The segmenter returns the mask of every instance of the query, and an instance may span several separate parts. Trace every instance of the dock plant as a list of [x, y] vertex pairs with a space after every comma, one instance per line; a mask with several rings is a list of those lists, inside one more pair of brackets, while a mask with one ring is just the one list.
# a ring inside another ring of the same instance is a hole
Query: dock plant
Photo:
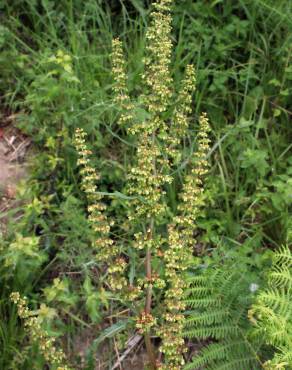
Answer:
[[[197, 218], [204, 204], [204, 191], [203, 180], [208, 170], [207, 154], [209, 149], [209, 122], [205, 112], [199, 118], [198, 132], [191, 152], [187, 159], [182, 156], [182, 143], [189, 133], [194, 137], [195, 126], [192, 114], [192, 94], [194, 93], [196, 80], [194, 66], [188, 65], [178, 93], [176, 93], [171, 72], [172, 41], [171, 36], [171, 0], [161, 0], [153, 4], [150, 23], [146, 33], [146, 44], [144, 61], [144, 70], [141, 77], [143, 92], [138, 96], [131, 96], [128, 88], [126, 64], [122, 43], [119, 38], [112, 41], [112, 63], [114, 103], [118, 110], [118, 124], [124, 129], [135, 144], [135, 157], [128, 174], [125, 190], [128, 201], [128, 222], [131, 241], [127, 247], [118, 245], [110, 235], [110, 224], [107, 220], [105, 206], [101, 204], [101, 195], [95, 187], [98, 176], [90, 164], [89, 157], [92, 153], [88, 149], [85, 142], [86, 134], [81, 128], [76, 129], [75, 143], [79, 156], [78, 162], [82, 179], [82, 186], [87, 196], [89, 219], [96, 234], [94, 246], [101, 269], [107, 267], [107, 279], [104, 283], [112, 289], [120, 291], [121, 299], [133, 308], [137, 330], [143, 334], [151, 368], [155, 369], [176, 370], [183, 369], [185, 346], [182, 335], [185, 305], [183, 295], [186, 284], [185, 274], [188, 268], [195, 249], [194, 235]], [[166, 189], [172, 184], [174, 178], [173, 174], [183, 160], [187, 163], [185, 176], [179, 198], [180, 203], [174, 215], [170, 210]], [[126, 281], [131, 263], [126, 251], [130, 248], [142, 270], [136, 271], [133, 281]], [[157, 337], [161, 339], [160, 351], [161, 355], [156, 355], [151, 337]]]
[[[0, 53], [1, 66], [0, 159], [1, 164], [0, 183], [0, 369], [112, 369], [128, 369], [137, 355], [139, 369], [174, 370], [231, 370], [292, 369], [292, 312], [291, 205], [292, 183], [291, 104], [292, 59], [291, 1], [249, 0], [233, 1], [156, 0], [150, 1], [15, 1], [3, 0], [1, 4]], [[18, 186], [18, 172], [22, 179]]]

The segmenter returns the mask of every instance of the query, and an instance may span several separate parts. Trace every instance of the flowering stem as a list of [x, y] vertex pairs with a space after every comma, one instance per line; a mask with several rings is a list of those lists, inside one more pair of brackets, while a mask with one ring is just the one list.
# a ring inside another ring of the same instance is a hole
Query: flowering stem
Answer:
[[[149, 246], [146, 251], [146, 259], [145, 263], [146, 271], [146, 276], [148, 283], [146, 295], [145, 308], [145, 312], [147, 315], [151, 313], [152, 293], [152, 284], [151, 282], [152, 278], [151, 257], [151, 249]], [[150, 333], [146, 332], [144, 338], [145, 336], [145, 343], [147, 352], [149, 359], [151, 369], [156, 369], [156, 361], [152, 343], [151, 342]], [[149, 233], [148, 234], [148, 239], [152, 239], [154, 223], [153, 217], [151, 220]]]
[[[148, 282], [146, 297], [145, 308], [146, 315], [151, 313], [152, 293], [152, 276], [151, 255], [151, 248], [147, 246], [146, 253], [146, 258], [145, 265], [146, 271], [146, 278]], [[148, 233], [148, 239], [151, 240], [153, 236], [154, 220], [152, 216], [150, 223], [150, 227]]]
[[151, 269], [151, 252], [150, 248], [147, 248], [146, 255], [146, 273], [147, 281], [149, 282], [148, 284], [146, 296], [145, 309], [146, 314], [150, 314], [151, 312], [152, 294], [152, 287], [151, 280], [152, 276]]

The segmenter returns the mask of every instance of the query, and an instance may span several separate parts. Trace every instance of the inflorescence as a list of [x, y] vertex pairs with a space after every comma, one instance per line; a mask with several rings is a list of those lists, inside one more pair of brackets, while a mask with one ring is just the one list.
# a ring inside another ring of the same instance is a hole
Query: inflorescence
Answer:
[[112, 290], [120, 290], [126, 286], [126, 279], [122, 276], [126, 266], [126, 264], [123, 258], [119, 256], [119, 250], [110, 237], [110, 228], [113, 224], [113, 222], [109, 222], [105, 213], [106, 206], [102, 201], [102, 195], [96, 190], [96, 182], [100, 179], [95, 170], [91, 165], [90, 157], [92, 153], [88, 148], [86, 144], [86, 133], [81, 128], [77, 128], [75, 132], [75, 146], [78, 153], [78, 165], [81, 167], [80, 172], [82, 180], [82, 190], [86, 193], [88, 204], [88, 217], [93, 229], [95, 238], [93, 248], [94, 248], [97, 260], [104, 264], [108, 267], [108, 271], [109, 275], [108, 282]]
[[166, 364], [162, 369], [180, 370], [184, 362], [183, 354], [185, 351], [184, 341], [182, 335], [184, 324], [184, 317], [183, 313], [186, 307], [183, 298], [183, 293], [187, 286], [186, 277], [185, 272], [189, 266], [193, 252], [195, 243], [194, 234], [196, 227], [197, 218], [204, 205], [204, 194], [203, 179], [208, 170], [208, 163], [206, 156], [209, 150], [209, 140], [208, 135], [210, 128], [206, 114], [203, 113], [200, 118], [200, 127], [198, 135], [198, 147], [190, 163], [192, 167], [190, 173], [186, 177], [181, 196], [182, 202], [179, 206], [179, 214], [174, 218], [174, 222], [168, 226], [168, 249], [165, 253], [164, 257], [165, 261], [165, 273], [168, 286], [165, 295], [165, 306], [164, 323], [160, 331], [162, 339], [162, 345], [160, 349], [165, 354]]
[[[182, 297], [187, 285], [185, 277], [193, 254], [195, 243], [194, 234], [198, 218], [204, 206], [204, 178], [208, 171], [209, 133], [210, 129], [208, 119], [205, 113], [200, 115], [196, 149], [192, 154], [188, 163], [190, 171], [185, 178], [181, 193], [177, 214], [168, 224], [166, 237], [162, 231], [169, 217], [165, 188], [173, 182], [171, 171], [182, 159], [182, 144], [190, 130], [189, 117], [192, 111], [192, 96], [197, 81], [193, 65], [188, 65], [177, 97], [173, 90], [173, 81], [170, 70], [172, 46], [171, 35], [171, 8], [172, 0], [158, 0], [154, 5], [150, 23], [146, 35], [146, 46], [142, 78], [143, 94], [137, 99], [131, 98], [127, 86], [127, 74], [122, 42], [115, 38], [112, 43], [112, 71], [114, 79], [114, 101], [119, 111], [118, 123], [136, 140], [136, 160], [129, 173], [126, 190], [131, 199], [129, 206], [128, 220], [133, 231], [131, 244], [138, 258], [145, 263], [144, 279], [140, 274], [135, 283], [126, 288], [127, 282], [124, 276], [128, 263], [110, 237], [110, 222], [106, 219], [105, 206], [101, 203], [102, 197], [96, 189], [96, 183], [99, 179], [89, 162], [91, 153], [85, 143], [86, 135], [82, 129], [76, 129], [75, 144], [79, 157], [78, 163], [81, 168], [82, 186], [87, 195], [89, 219], [96, 234], [95, 246], [98, 259], [105, 263], [109, 276], [108, 281], [111, 287], [127, 291], [127, 298], [131, 304], [139, 307], [140, 313], [136, 319], [136, 327], [145, 337], [147, 352], [151, 351], [150, 333], [153, 331], [161, 337], [162, 343], [160, 350], [163, 354], [163, 364], [152, 363], [153, 367], [168, 370], [179, 370], [183, 368], [185, 347], [183, 336], [185, 302]], [[161, 292], [164, 299], [160, 315], [156, 318], [152, 309], [157, 303], [153, 294], [154, 289]], [[154, 270], [153, 257], [160, 260], [164, 267], [158, 272]], [[145, 114], [137, 114], [140, 108]]]
[[26, 297], [22, 298], [18, 292], [13, 292], [10, 296], [13, 303], [17, 305], [18, 316], [24, 320], [24, 327], [31, 341], [37, 344], [40, 351], [46, 361], [50, 365], [57, 366], [57, 370], [69, 370], [69, 367], [65, 363], [66, 358], [64, 352], [56, 347], [55, 338], [49, 336], [46, 330], [42, 329], [41, 321], [37, 314], [33, 311], [28, 308], [27, 301]]

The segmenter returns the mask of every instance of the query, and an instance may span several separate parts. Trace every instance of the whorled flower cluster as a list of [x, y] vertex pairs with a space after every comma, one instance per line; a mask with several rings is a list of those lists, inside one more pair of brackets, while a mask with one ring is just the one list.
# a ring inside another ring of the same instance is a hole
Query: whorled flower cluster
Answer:
[[190, 162], [192, 167], [190, 173], [186, 177], [181, 196], [183, 202], [179, 206], [179, 214], [175, 217], [174, 223], [168, 227], [169, 243], [168, 249], [165, 253], [164, 257], [165, 261], [165, 274], [168, 285], [168, 288], [165, 294], [165, 308], [164, 321], [160, 331], [162, 342], [160, 349], [165, 355], [165, 365], [161, 365], [161, 369], [165, 369], [180, 370], [184, 363], [183, 354], [185, 350], [184, 341], [182, 334], [184, 323], [184, 316], [182, 313], [185, 309], [185, 304], [183, 298], [183, 292], [187, 288], [186, 277], [184, 272], [188, 267], [193, 251], [193, 246], [195, 242], [193, 233], [196, 228], [196, 222], [204, 204], [203, 191], [204, 193], [203, 179], [208, 170], [208, 162], [206, 158], [209, 148], [209, 138], [208, 136], [210, 129], [207, 117], [204, 112], [199, 119], [200, 128], [197, 138], [198, 147]]
[[13, 292], [10, 296], [13, 303], [17, 305], [18, 316], [24, 320], [24, 326], [25, 330], [29, 337], [31, 341], [37, 344], [41, 354], [44, 358], [48, 365], [52, 365], [57, 367], [57, 370], [69, 370], [69, 367], [65, 364], [66, 358], [64, 353], [62, 349], [58, 349], [56, 346], [55, 338], [49, 336], [46, 330], [42, 329], [41, 321], [37, 315], [32, 311], [28, 307], [26, 297], [22, 298], [18, 292]]
[[164, 355], [164, 364], [160, 366], [160, 369], [165, 369], [180, 370], [184, 363], [183, 353], [185, 352], [184, 340], [182, 336], [182, 333], [184, 325], [184, 317], [182, 313], [185, 309], [185, 304], [182, 298], [184, 289], [186, 285], [184, 281], [184, 272], [187, 265], [186, 261], [188, 254], [180, 235], [175, 225], [171, 224], [168, 228], [169, 239], [168, 250], [164, 253], [165, 267], [165, 276], [167, 283], [167, 288], [165, 294], [163, 319], [159, 330], [159, 334], [162, 340], [160, 350]]
[[181, 202], [178, 207], [179, 215], [174, 219], [179, 228], [184, 241], [185, 246], [191, 248], [195, 245], [194, 232], [197, 218], [201, 211], [204, 204], [204, 199], [203, 192], [204, 194], [203, 177], [207, 174], [209, 167], [209, 163], [207, 157], [208, 152], [210, 148], [210, 140], [209, 136], [210, 128], [209, 121], [206, 113], [202, 113], [199, 119], [199, 131], [197, 137], [197, 149], [193, 154], [190, 163], [191, 170], [185, 179], [181, 196]]
[[[191, 112], [192, 95], [195, 88], [196, 79], [193, 65], [187, 66], [185, 76], [182, 82], [180, 92], [174, 102], [173, 82], [170, 71], [172, 43], [171, 38], [171, 22], [170, 7], [173, 0], [159, 0], [153, 4], [154, 10], [151, 14], [151, 20], [146, 35], [146, 54], [142, 79], [144, 94], [133, 103], [128, 92], [126, 66], [121, 40], [115, 39], [112, 43], [112, 69], [114, 80], [114, 102], [120, 109], [118, 123], [124, 126], [129, 134], [136, 136], [136, 161], [128, 176], [127, 194], [133, 196], [129, 205], [129, 220], [134, 231], [132, 244], [141, 259], [145, 261], [145, 275], [139, 278], [129, 290], [129, 296], [134, 300], [144, 292], [145, 305], [136, 320], [136, 326], [145, 336], [146, 348], [151, 341], [149, 333], [159, 326], [158, 333], [162, 339], [161, 351], [164, 355], [162, 369], [173, 370], [180, 370], [184, 363], [183, 355], [185, 348], [182, 333], [184, 322], [183, 312], [185, 308], [183, 300], [183, 292], [186, 287], [185, 272], [188, 267], [195, 242], [193, 236], [198, 216], [204, 204], [203, 179], [208, 170], [207, 153], [209, 149], [209, 123], [206, 115], [202, 114], [199, 121], [200, 127], [197, 137], [197, 148], [190, 160], [190, 173], [186, 176], [181, 195], [181, 203], [178, 208], [178, 213], [168, 227], [168, 239], [162, 237], [160, 226], [165, 224], [167, 213], [167, 205], [164, 198], [166, 185], [172, 182], [170, 174], [171, 166], [181, 161], [181, 144], [189, 129], [189, 116]], [[120, 256], [116, 247], [109, 237], [110, 227], [104, 213], [104, 207], [101, 203], [101, 196], [96, 192], [95, 185], [97, 180], [95, 172], [89, 165], [89, 156], [91, 152], [86, 148], [84, 131], [78, 130], [76, 134], [76, 147], [79, 153], [79, 164], [82, 168], [83, 187], [88, 195], [89, 213], [97, 234], [97, 242], [100, 258], [107, 263], [110, 284], [122, 289], [126, 283], [122, 276], [127, 266], [126, 260]], [[153, 317], [153, 288], [164, 291], [164, 313], [162, 318]], [[164, 263], [165, 276], [158, 276], [152, 265], [153, 255]], [[113, 283], [118, 275], [121, 283]], [[141, 306], [140, 299], [137, 306]]]
[[[174, 94], [172, 88], [173, 82], [170, 71], [171, 54], [172, 44], [170, 35], [171, 29], [170, 7], [173, 0], [160, 0], [153, 4], [154, 9], [151, 15], [151, 21], [146, 34], [146, 56], [144, 60], [145, 71], [141, 79], [146, 92], [138, 99], [146, 113], [144, 120], [136, 117], [126, 85], [125, 63], [120, 40], [113, 40], [113, 66], [115, 101], [123, 109], [118, 123], [125, 124], [130, 134], [137, 135], [136, 165], [132, 168], [129, 177], [128, 193], [135, 197], [131, 204], [133, 211], [129, 216], [130, 221], [140, 222], [145, 225], [145, 231], [137, 233], [133, 245], [136, 249], [146, 254], [146, 267], [152, 253], [160, 254], [165, 263], [165, 282], [162, 278], [153, 279], [153, 271], [148, 266], [146, 279], [139, 279], [138, 284], [139, 288], [147, 288], [145, 292], [148, 297], [157, 280], [161, 289], [167, 286], [165, 294], [165, 312], [159, 332], [162, 339], [161, 351], [164, 355], [163, 369], [181, 370], [183, 363], [184, 342], [182, 335], [184, 321], [183, 312], [185, 308], [182, 295], [186, 286], [184, 273], [188, 266], [195, 242], [193, 238], [197, 217], [203, 205], [203, 178], [208, 169], [207, 153], [209, 149], [209, 124], [205, 113], [200, 116], [200, 128], [197, 138], [198, 146], [190, 161], [191, 172], [186, 176], [181, 196], [182, 201], [178, 209], [178, 214], [168, 228], [168, 242], [157, 236], [155, 225], [166, 212], [166, 205], [164, 201], [164, 186], [172, 181], [169, 171], [171, 165], [181, 160], [180, 144], [187, 134], [189, 127], [188, 117], [191, 112], [192, 95], [195, 89], [196, 80], [194, 66], [187, 66], [171, 119], [167, 119], [165, 114], [171, 105]], [[137, 319], [137, 328], [145, 333], [158, 322], [146, 308]]]
[[179, 145], [186, 136], [189, 126], [189, 116], [192, 111], [191, 107], [192, 101], [192, 94], [194, 93], [196, 86], [196, 81], [195, 70], [193, 65], [187, 65], [184, 79], [183, 79], [179, 93], [177, 99], [175, 103], [175, 107], [171, 124], [167, 137], [167, 141], [168, 145], [166, 149], [168, 154], [175, 162], [179, 162], [181, 159], [181, 155], [182, 153], [179, 147]]
[[171, 183], [172, 179], [169, 175], [163, 173], [162, 168], [166, 165], [156, 141], [155, 137], [145, 133], [140, 136], [136, 155], [137, 159], [136, 165], [132, 168], [128, 178], [128, 193], [134, 196], [135, 198], [132, 203], [133, 208], [135, 211], [129, 215], [130, 220], [138, 219], [139, 220], [143, 219], [149, 222], [151, 218], [157, 218], [164, 214], [166, 209], [165, 204], [162, 199], [165, 194], [162, 188], [164, 184]]
[[122, 47], [122, 42], [117, 38], [112, 40], [112, 74], [115, 82], [113, 87], [114, 95], [114, 101], [119, 108], [121, 109], [121, 113], [118, 122], [121, 125], [125, 125], [128, 130], [131, 130], [131, 124], [134, 117], [133, 112], [133, 105], [130, 99], [128, 90], [127, 85], [127, 80], [126, 73], [125, 60]]
[[112, 290], [120, 290], [126, 286], [126, 280], [123, 276], [126, 265], [122, 257], [119, 256], [119, 250], [110, 237], [110, 228], [113, 224], [113, 222], [109, 222], [105, 213], [106, 206], [101, 201], [103, 196], [96, 190], [96, 182], [100, 179], [95, 170], [92, 166], [90, 157], [92, 153], [88, 148], [86, 144], [86, 134], [83, 129], [77, 128], [75, 132], [75, 138], [74, 142], [79, 157], [77, 164], [81, 167], [80, 171], [83, 191], [86, 193], [88, 204], [88, 217], [93, 229], [95, 238], [94, 243], [94, 248], [96, 252], [96, 256], [97, 260], [102, 262], [108, 266], [109, 279], [107, 279]]
[[[172, 44], [170, 36], [171, 28], [170, 6], [173, 0], [164, 0], [153, 4], [153, 10], [151, 14], [151, 22], [146, 34], [146, 57], [144, 58], [145, 72], [142, 77], [148, 90], [145, 96], [145, 102], [148, 112], [156, 114], [164, 111], [168, 108], [169, 101], [172, 96], [172, 80], [169, 69], [171, 58]], [[163, 126], [163, 121], [161, 123]]]

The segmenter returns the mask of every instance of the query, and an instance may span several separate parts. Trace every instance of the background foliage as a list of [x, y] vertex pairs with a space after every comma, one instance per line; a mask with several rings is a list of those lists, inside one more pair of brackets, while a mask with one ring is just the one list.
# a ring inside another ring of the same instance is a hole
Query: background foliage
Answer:
[[[0, 60], [1, 64], [0, 85], [2, 113], [3, 117], [9, 112], [17, 113], [17, 126], [32, 138], [37, 154], [31, 161], [31, 175], [29, 181], [19, 189], [19, 199], [25, 203], [21, 220], [15, 225], [13, 218], [1, 240], [0, 259], [1, 288], [0, 367], [6, 369], [34, 367], [41, 368], [43, 360], [35, 356], [27, 357], [23, 365], [25, 337], [14, 308], [7, 297], [15, 289], [26, 295], [35, 309], [43, 302], [55, 308], [58, 315], [46, 318], [46, 327], [50, 333], [60, 337], [71, 361], [76, 368], [93, 368], [91, 355], [103, 339], [117, 334], [117, 342], [122, 350], [129, 333], [120, 334], [125, 320], [104, 320], [105, 312], [121, 304], [108, 294], [97, 294], [94, 288], [98, 283], [90, 242], [92, 237], [86, 215], [85, 198], [81, 191], [72, 139], [75, 128], [81, 125], [88, 133], [96, 167], [101, 175], [101, 191], [115, 194], [108, 198], [109, 216], [119, 224], [126, 217], [126, 203], [121, 194], [125, 185], [125, 175], [132, 162], [133, 144], [127, 140], [125, 133], [116, 123], [118, 113], [111, 96], [112, 81], [110, 60], [111, 40], [118, 35], [125, 43], [128, 63], [130, 92], [140, 94], [140, 76], [150, 1], [47, 1], [2, 1], [0, 5]], [[291, 118], [292, 42], [292, 2], [283, 0], [197, 1], [175, 1], [173, 9], [173, 40], [175, 47], [172, 72], [176, 84], [180, 82], [185, 64], [192, 63], [197, 67], [197, 88], [194, 98], [195, 116], [203, 110], [208, 112], [212, 126], [211, 170], [206, 184], [207, 206], [199, 221], [195, 258], [201, 267], [199, 273], [215, 263], [221, 275], [224, 269], [219, 261], [232, 258], [231, 275], [240, 266], [261, 287], [265, 285], [272, 252], [291, 242], [292, 144]], [[85, 354], [75, 355], [76, 341], [87, 331], [91, 332], [93, 345]], [[183, 168], [176, 173], [175, 186], [167, 193], [174, 210], [177, 205], [177, 190], [180, 186]], [[242, 287], [235, 290], [235, 302], [242, 299]], [[109, 356], [103, 360], [109, 367], [113, 360], [113, 352], [108, 351]], [[262, 355], [265, 360], [271, 357], [272, 349], [265, 348]], [[111, 324], [112, 332], [103, 336], [102, 330]], [[188, 152], [191, 146], [187, 141], [184, 150]], [[122, 241], [128, 233], [125, 224], [125, 235], [119, 235]], [[113, 343], [110, 339], [108, 345], [111, 350]], [[196, 334], [195, 341], [201, 337]]]

